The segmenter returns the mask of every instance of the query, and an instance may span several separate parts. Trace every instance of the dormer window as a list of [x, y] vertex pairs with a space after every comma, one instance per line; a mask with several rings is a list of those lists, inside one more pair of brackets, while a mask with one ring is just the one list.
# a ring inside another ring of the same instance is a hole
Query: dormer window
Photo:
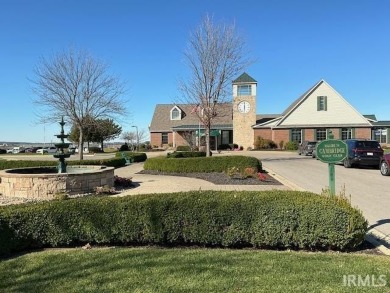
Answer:
[[181, 110], [176, 106], [175, 106], [171, 109], [170, 114], [170, 119], [173, 120], [181, 120]]

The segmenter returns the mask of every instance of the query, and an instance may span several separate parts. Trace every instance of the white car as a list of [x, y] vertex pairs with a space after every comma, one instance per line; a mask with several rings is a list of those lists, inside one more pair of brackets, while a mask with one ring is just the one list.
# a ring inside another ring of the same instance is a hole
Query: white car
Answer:
[[39, 149], [35, 152], [39, 154], [50, 153], [55, 153], [57, 152], [57, 148], [55, 147], [44, 147], [46, 148]]

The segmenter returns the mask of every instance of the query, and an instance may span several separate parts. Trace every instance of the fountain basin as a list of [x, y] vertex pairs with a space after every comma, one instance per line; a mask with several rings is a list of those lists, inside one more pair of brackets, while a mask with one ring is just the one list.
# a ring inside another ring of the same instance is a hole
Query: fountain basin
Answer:
[[0, 192], [3, 196], [44, 199], [51, 199], [55, 198], [56, 194], [64, 192], [70, 195], [94, 192], [95, 187], [105, 186], [114, 187], [114, 167], [87, 165], [80, 165], [78, 166], [67, 166], [67, 173], [58, 173], [57, 167], [34, 167], [9, 169], [0, 171]]

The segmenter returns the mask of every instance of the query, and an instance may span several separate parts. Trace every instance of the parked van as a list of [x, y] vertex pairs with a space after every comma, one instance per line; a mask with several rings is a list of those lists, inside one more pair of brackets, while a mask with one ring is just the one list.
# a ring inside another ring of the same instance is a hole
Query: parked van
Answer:
[[25, 148], [23, 147], [14, 147], [12, 151], [13, 154], [21, 153], [25, 151]]

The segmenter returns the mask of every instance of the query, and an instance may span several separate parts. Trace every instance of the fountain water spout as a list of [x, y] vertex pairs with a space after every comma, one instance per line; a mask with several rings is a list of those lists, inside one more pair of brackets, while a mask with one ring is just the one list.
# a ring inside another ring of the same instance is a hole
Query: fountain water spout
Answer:
[[66, 169], [67, 163], [65, 162], [65, 158], [69, 158], [70, 157], [70, 153], [66, 153], [65, 154], [64, 149], [69, 147], [70, 143], [65, 143], [64, 139], [68, 137], [70, 135], [65, 135], [64, 132], [64, 127], [65, 123], [63, 118], [62, 116], [61, 122], [58, 123], [61, 125], [61, 132], [58, 136], [57, 134], [56, 137], [61, 139], [61, 142], [59, 143], [54, 144], [57, 148], [58, 149], [57, 153], [53, 155], [54, 157], [59, 159], [59, 163], [57, 167], [58, 173], [67, 173]]

